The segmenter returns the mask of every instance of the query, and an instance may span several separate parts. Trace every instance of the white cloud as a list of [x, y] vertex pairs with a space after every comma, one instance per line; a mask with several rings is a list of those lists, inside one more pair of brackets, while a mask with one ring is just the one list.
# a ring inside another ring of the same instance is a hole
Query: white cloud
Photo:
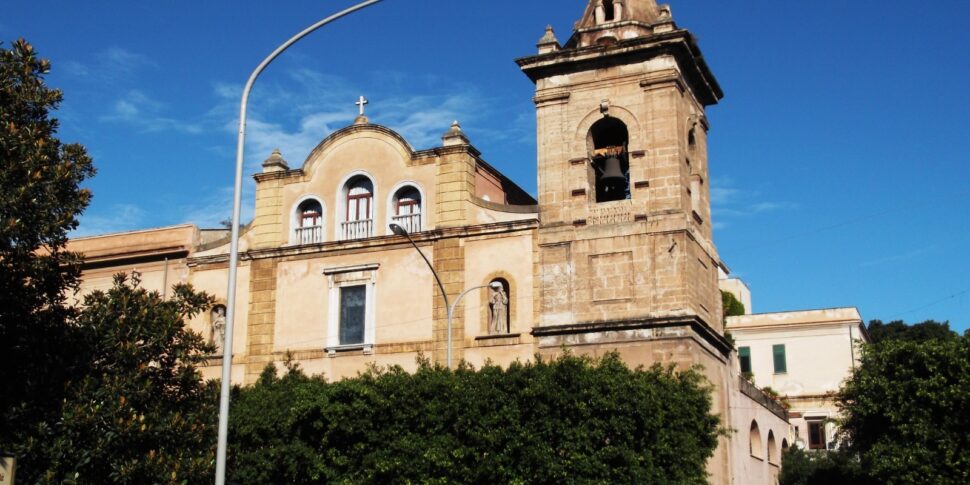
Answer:
[[728, 178], [712, 180], [710, 193], [712, 208], [712, 217], [715, 221], [712, 227], [716, 229], [727, 228], [730, 224], [730, 220], [747, 217], [768, 212], [794, 208], [796, 204], [784, 201], [768, 201], [758, 200], [760, 196], [759, 192], [736, 187], [732, 179]]
[[100, 84], [109, 84], [116, 85], [130, 80], [140, 71], [146, 69], [157, 69], [158, 65], [148, 57], [114, 45], [96, 54], [86, 64], [76, 61], [68, 61], [64, 63], [64, 69], [70, 75]]
[[71, 233], [71, 237], [81, 237], [129, 231], [139, 227], [145, 222], [146, 211], [133, 204], [115, 204], [107, 210], [96, 213], [87, 212], [80, 217], [79, 227]]
[[[180, 222], [194, 224], [202, 228], [217, 228], [222, 227], [222, 222], [231, 218], [233, 205], [233, 188], [229, 186], [213, 190], [208, 194], [198, 198], [195, 202], [181, 206], [178, 211], [184, 216]], [[253, 218], [253, 208], [252, 201], [254, 194], [254, 187], [250, 184], [244, 184], [242, 195], [241, 215], [240, 220], [242, 224], [248, 223]]]
[[[274, 148], [279, 148], [292, 167], [298, 167], [314, 147], [334, 131], [350, 124], [358, 113], [354, 102], [367, 90], [344, 78], [303, 68], [287, 71], [288, 82], [257, 84], [251, 95], [247, 117], [247, 170], [257, 170], [259, 164]], [[382, 73], [371, 78], [381, 80], [381, 86], [368, 98], [367, 115], [371, 122], [386, 126], [398, 132], [417, 150], [439, 145], [441, 136], [456, 119], [468, 127], [490, 115], [489, 103], [477, 90], [459, 86], [439, 89], [433, 94], [421, 93], [413, 86], [405, 86], [408, 76]], [[214, 95], [220, 100], [206, 115], [212, 119], [221, 119], [223, 131], [235, 133], [238, 128], [238, 108], [242, 87], [234, 84], [218, 83], [213, 86]], [[438, 79], [420, 79], [427, 83], [440, 83]], [[481, 130], [482, 135], [489, 136], [489, 131]]]
[[101, 117], [102, 121], [123, 123], [128, 124], [143, 132], [175, 131], [192, 134], [199, 134], [204, 131], [202, 125], [195, 123], [189, 123], [159, 114], [165, 109], [165, 105], [151, 98], [139, 90], [130, 90], [114, 102], [111, 112]]

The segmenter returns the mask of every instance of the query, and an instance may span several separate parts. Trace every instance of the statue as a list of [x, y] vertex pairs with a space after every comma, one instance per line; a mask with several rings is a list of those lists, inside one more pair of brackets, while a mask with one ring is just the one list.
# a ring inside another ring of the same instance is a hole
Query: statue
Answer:
[[508, 307], [509, 299], [502, 284], [495, 282], [490, 285], [490, 310], [491, 308], [489, 331], [490, 334], [503, 334], [508, 333]]
[[210, 343], [216, 347], [216, 354], [221, 353], [223, 346], [225, 336], [226, 318], [226, 308], [221, 305], [217, 305], [212, 309], [211, 316], [210, 339]]

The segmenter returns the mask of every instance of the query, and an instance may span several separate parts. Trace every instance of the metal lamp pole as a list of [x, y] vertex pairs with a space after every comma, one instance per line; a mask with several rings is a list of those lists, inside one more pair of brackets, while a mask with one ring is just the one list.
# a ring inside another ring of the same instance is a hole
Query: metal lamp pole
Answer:
[[395, 223], [393, 223], [388, 226], [394, 234], [406, 237], [407, 239], [422, 257], [428, 266], [436, 280], [445, 302], [447, 314], [447, 365], [450, 370], [452, 367], [452, 350], [453, 346], [452, 331], [452, 321], [455, 310], [463, 297], [468, 293], [474, 290], [489, 287], [497, 287], [502, 284], [496, 282], [489, 285], [478, 286], [464, 290], [457, 298], [453, 304], [449, 304], [448, 297], [440, 278], [433, 266], [428, 259], [412, 239], [406, 229]]
[[278, 47], [256, 67], [250, 76], [244, 88], [241, 101], [237, 144], [230, 254], [227, 296], [226, 326], [224, 335], [221, 390], [215, 485], [224, 485], [225, 481], [229, 402], [231, 383], [232, 347], [234, 323], [240, 224], [242, 178], [247, 107], [249, 94], [257, 78], [272, 61], [293, 44], [312, 32], [331, 22], [356, 11], [377, 3], [383, 0], [367, 0], [330, 16], [313, 24], [297, 34]]

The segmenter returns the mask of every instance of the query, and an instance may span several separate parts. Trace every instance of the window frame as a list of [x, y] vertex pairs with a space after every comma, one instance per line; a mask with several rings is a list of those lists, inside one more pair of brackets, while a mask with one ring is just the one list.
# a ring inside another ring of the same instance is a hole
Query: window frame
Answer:
[[[349, 173], [342, 178], [337, 186], [335, 193], [333, 227], [335, 241], [347, 241], [371, 238], [380, 235], [381, 231], [379, 222], [382, 208], [376, 202], [381, 192], [376, 179], [371, 173], [361, 170], [356, 170]], [[364, 221], [371, 221], [367, 227], [366, 235], [348, 238], [346, 232], [347, 224], [355, 223]], [[369, 194], [359, 194], [351, 195], [352, 187], [357, 183], [357, 179], [365, 179], [369, 185]], [[356, 208], [354, 220], [350, 218], [351, 210], [351, 201], [355, 201]], [[362, 218], [357, 217], [361, 212], [361, 205], [366, 205], [366, 217]], [[361, 199], [370, 199], [365, 202]]]
[[[827, 441], [825, 425], [825, 421], [822, 419], [806, 419], [806, 423], [808, 438], [808, 448], [811, 450], [827, 450]], [[820, 438], [819, 443], [813, 445], [813, 427], [817, 428], [819, 437]]]
[[[328, 308], [326, 340], [327, 344], [325, 349], [330, 357], [334, 357], [339, 351], [356, 350], [363, 350], [365, 354], [372, 354], [376, 339], [376, 328], [375, 323], [377, 290], [376, 286], [379, 263], [367, 264], [323, 269], [323, 273], [328, 279]], [[356, 286], [365, 286], [364, 318], [363, 342], [343, 344], [340, 339], [342, 300], [342, 289]]]
[[[787, 374], [787, 359], [786, 344], [776, 344], [772, 346], [773, 366], [774, 374]], [[779, 367], [779, 357], [781, 365]]]
[[[339, 287], [339, 295], [338, 342], [340, 346], [363, 345], [365, 341], [367, 296], [366, 285], [357, 284], [353, 285], [346, 285]], [[349, 298], [354, 297], [350, 295], [350, 290], [360, 291], [361, 295], [354, 295], [363, 298], [363, 304], [359, 309], [359, 321], [353, 322], [354, 327], [359, 326], [359, 332], [356, 328], [352, 329], [354, 334], [359, 333], [360, 337], [354, 341], [350, 341], [345, 335], [351, 333], [350, 323], [346, 319], [348, 316], [347, 308]]]
[[[738, 348], [739, 367], [742, 374], [749, 374], [753, 373], [752, 369], [751, 354], [750, 346], [742, 346]], [[747, 370], [745, 370], [745, 362], [747, 362]]]
[[[315, 194], [306, 194], [298, 199], [294, 204], [290, 213], [289, 245], [299, 245], [303, 244], [298, 235], [299, 230], [311, 227], [320, 227], [320, 243], [325, 242], [327, 237], [326, 225], [327, 223], [327, 206], [322, 198]], [[319, 205], [320, 213], [318, 216], [318, 224], [315, 226], [303, 226], [303, 214], [302, 207], [309, 201], [315, 202]]]
[[[413, 180], [402, 180], [392, 187], [388, 192], [385, 208], [386, 212], [387, 224], [382, 225], [385, 229], [389, 223], [398, 223], [398, 218], [405, 216], [417, 216], [420, 228], [404, 228], [411, 232], [420, 232], [425, 230], [428, 226], [427, 196], [421, 185]], [[406, 201], [402, 204], [399, 196], [410, 190], [415, 191], [419, 199], [416, 203]], [[403, 207], [412, 207], [412, 213], [410, 214], [401, 214], [399, 210]], [[416, 206], [416, 211], [413, 210]]]

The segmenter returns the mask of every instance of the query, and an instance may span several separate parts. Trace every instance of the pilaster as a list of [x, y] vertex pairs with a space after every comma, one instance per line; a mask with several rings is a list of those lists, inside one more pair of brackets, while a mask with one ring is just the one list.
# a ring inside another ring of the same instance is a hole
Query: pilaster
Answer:
[[247, 355], [245, 371], [245, 383], [249, 384], [255, 382], [259, 375], [268, 363], [273, 361], [276, 304], [277, 274], [278, 260], [274, 258], [252, 260], [250, 268], [250, 300], [247, 333]]

